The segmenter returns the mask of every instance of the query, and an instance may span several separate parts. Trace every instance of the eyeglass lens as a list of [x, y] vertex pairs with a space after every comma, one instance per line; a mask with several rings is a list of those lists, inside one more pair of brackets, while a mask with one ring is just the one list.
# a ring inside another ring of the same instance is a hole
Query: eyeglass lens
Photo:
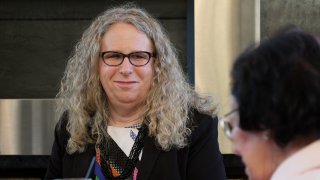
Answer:
[[236, 109], [235, 109], [225, 115], [221, 120], [221, 123], [220, 124], [223, 129], [225, 133], [228, 138], [231, 138], [231, 134], [234, 127], [232, 123], [233, 122], [235, 122], [235, 119], [237, 115], [235, 112], [239, 111]]
[[142, 66], [146, 65], [149, 61], [151, 57], [151, 53], [147, 52], [134, 52], [127, 55], [119, 52], [103, 52], [102, 55], [103, 61], [108, 65], [112, 66], [116, 66], [120, 65], [124, 61], [125, 57], [128, 57], [131, 64], [137, 66]]

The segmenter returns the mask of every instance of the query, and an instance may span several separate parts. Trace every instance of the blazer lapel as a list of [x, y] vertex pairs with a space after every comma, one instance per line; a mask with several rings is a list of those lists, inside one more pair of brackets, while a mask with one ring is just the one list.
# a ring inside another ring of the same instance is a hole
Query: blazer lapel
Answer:
[[[94, 144], [89, 144], [87, 147], [86, 151], [77, 155], [76, 156], [73, 163], [73, 174], [77, 174], [78, 177], [85, 177], [86, 174], [88, 170], [92, 159], [95, 155], [95, 148]], [[91, 174], [92, 176], [92, 171]]]
[[138, 180], [147, 180], [149, 177], [151, 173], [155, 163], [156, 162], [158, 157], [161, 150], [158, 148], [156, 146], [153, 138], [147, 136], [145, 140], [144, 145], [140, 168], [138, 172]]
[[[150, 175], [159, 155], [161, 150], [155, 145], [154, 139], [148, 136], [147, 136], [144, 143], [143, 154], [142, 153], [141, 165], [139, 169], [138, 176], [137, 180], [145, 180], [149, 179]], [[75, 158], [73, 162], [74, 167], [78, 167], [74, 170], [73, 168], [74, 174], [78, 174], [79, 178], [85, 175], [88, 169], [93, 156], [95, 156], [95, 149], [94, 144], [92, 145], [88, 145], [87, 149], [85, 153], [78, 154]], [[91, 177], [93, 177], [93, 174], [91, 174]]]

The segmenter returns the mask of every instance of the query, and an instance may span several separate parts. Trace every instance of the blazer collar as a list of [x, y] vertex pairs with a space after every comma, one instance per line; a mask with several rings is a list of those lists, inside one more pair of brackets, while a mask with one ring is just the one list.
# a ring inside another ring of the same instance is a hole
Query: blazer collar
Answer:
[[[145, 139], [142, 157], [141, 161], [141, 165], [138, 174], [138, 178], [136, 179], [143, 180], [149, 179], [150, 175], [155, 164], [161, 151], [160, 147], [155, 146], [154, 138], [147, 136]], [[87, 164], [83, 167], [89, 167], [90, 162], [93, 156], [95, 156], [95, 148], [94, 144], [89, 144], [91, 145], [88, 145], [86, 153], [77, 158], [75, 164]], [[94, 175], [92, 171], [91, 177], [94, 179]], [[83, 170], [85, 173], [87, 169], [83, 168]], [[85, 162], [87, 163], [82, 163]]]
[[157, 160], [161, 150], [160, 151], [160, 147], [158, 147], [155, 145], [154, 138], [147, 136], [144, 143], [143, 154], [142, 153], [141, 165], [138, 174], [138, 178], [136, 179], [142, 180], [149, 179], [151, 173], [155, 163]]
[[[83, 153], [77, 154], [76, 157], [73, 162], [73, 170], [72, 168], [73, 173], [80, 177], [84, 177], [86, 174], [88, 170], [93, 157], [96, 155], [95, 149], [95, 145], [93, 144], [88, 144], [86, 151]], [[91, 170], [90, 175], [91, 178], [95, 178], [94, 176], [94, 172], [95, 171]]]

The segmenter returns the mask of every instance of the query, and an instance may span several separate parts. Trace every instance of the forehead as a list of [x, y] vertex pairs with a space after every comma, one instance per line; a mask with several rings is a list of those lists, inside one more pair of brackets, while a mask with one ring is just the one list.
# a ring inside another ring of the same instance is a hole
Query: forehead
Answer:
[[133, 25], [128, 23], [124, 23], [122, 22], [120, 23], [116, 23], [110, 26], [103, 36], [102, 37], [100, 44], [101, 44], [101, 48], [106, 48], [110, 50], [109, 48], [123, 48], [132, 49], [139, 48], [136, 50], [142, 50], [149, 51], [153, 49], [153, 44], [150, 38], [143, 32], [138, 29]]

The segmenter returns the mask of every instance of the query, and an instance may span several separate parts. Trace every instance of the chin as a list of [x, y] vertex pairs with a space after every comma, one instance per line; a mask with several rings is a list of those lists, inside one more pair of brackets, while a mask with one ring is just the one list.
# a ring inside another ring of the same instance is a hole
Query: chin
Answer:
[[246, 168], [246, 173], [248, 177], [249, 180], [270, 180], [270, 177], [266, 177], [266, 176], [260, 174], [252, 173], [252, 171], [250, 171], [247, 169]]
[[140, 101], [136, 98], [130, 97], [123, 97], [125, 98], [121, 98], [120, 101], [123, 103], [136, 103]]
[[253, 173], [252, 172], [249, 167], [248, 169], [248, 167], [249, 166], [246, 166], [245, 171], [246, 175], [247, 175], [249, 180], [258, 180], [259, 178]]

